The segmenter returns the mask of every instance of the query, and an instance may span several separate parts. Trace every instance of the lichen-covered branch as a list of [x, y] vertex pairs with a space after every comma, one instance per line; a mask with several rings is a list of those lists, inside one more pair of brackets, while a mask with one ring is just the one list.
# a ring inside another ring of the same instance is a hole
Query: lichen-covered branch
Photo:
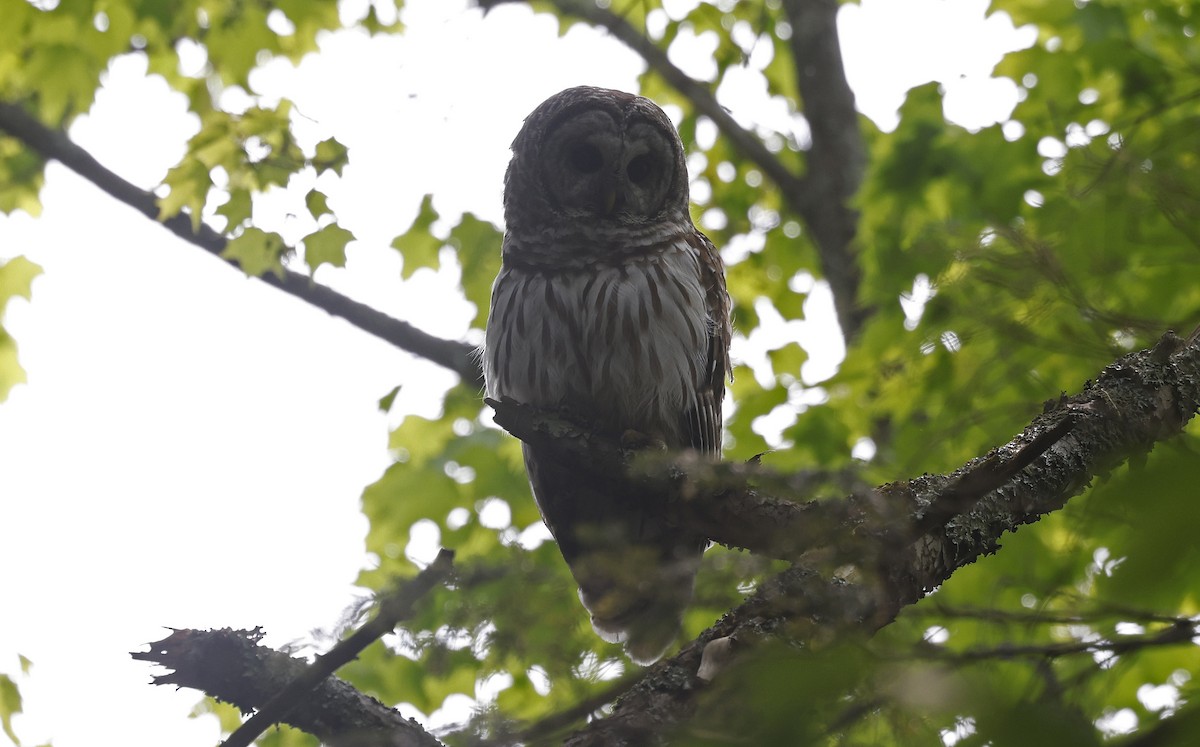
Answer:
[[253, 716], [232, 733], [221, 747], [246, 747], [275, 723], [288, 723], [334, 744], [373, 744], [421, 747], [441, 744], [417, 725], [331, 676], [337, 669], [356, 658], [366, 647], [394, 629], [398, 622], [410, 617], [417, 602], [450, 575], [454, 553], [444, 548], [432, 564], [379, 599], [376, 614], [347, 638], [310, 663], [258, 645], [262, 632], [229, 630], [211, 631], [176, 630], [164, 640], [152, 644], [149, 652], [132, 653], [133, 658], [154, 662], [175, 671], [154, 678], [155, 684], [173, 684], [198, 689], [215, 698], [229, 702]]
[[[753, 648], [756, 641], [780, 638], [801, 646], [818, 631], [824, 646], [840, 637], [868, 635], [889, 623], [903, 606], [913, 603], [960, 568], [997, 549], [1000, 535], [1062, 507], [1069, 498], [1086, 488], [1093, 476], [1127, 459], [1144, 454], [1158, 442], [1176, 436], [1195, 414], [1200, 403], [1200, 334], [1184, 340], [1168, 332], [1155, 347], [1126, 356], [1107, 367], [1081, 393], [1052, 402], [1017, 438], [982, 459], [989, 460], [1021, 453], [1047, 431], [1057, 429], [1067, 414], [1074, 420], [1072, 428], [1003, 485], [986, 493], [940, 526], [907, 545], [890, 541], [886, 561], [865, 569], [868, 582], [857, 584], [824, 577], [812, 568], [797, 564], [763, 583], [752, 598], [729, 613], [673, 657], [658, 663], [615, 707], [610, 716], [587, 725], [566, 742], [573, 747], [634, 745], [678, 727], [692, 716], [704, 684], [697, 676], [706, 646], [719, 639], [735, 642], [734, 650]], [[875, 493], [886, 501], [912, 505], [918, 512], [937, 509], [939, 496], [979, 465], [979, 459], [950, 475], [934, 475], [880, 487]]]
[[328, 652], [318, 657], [281, 690], [257, 708], [257, 712], [240, 727], [223, 743], [222, 747], [247, 747], [272, 725], [281, 721], [296, 709], [315, 688], [338, 669], [353, 660], [369, 645], [392, 631], [398, 623], [410, 617], [417, 602], [435, 586], [443, 582], [450, 574], [454, 552], [443, 548], [434, 561], [414, 578], [384, 595], [379, 601], [377, 613], [350, 636], [336, 645]]
[[[850, 526], [864, 537], [863, 583], [849, 583], [799, 563], [762, 583], [756, 593], [669, 659], [657, 663], [618, 701], [609, 717], [592, 722], [569, 737], [566, 744], [581, 747], [644, 744], [688, 722], [704, 689], [721, 686], [720, 677], [698, 677], [705, 652], [721, 642], [733, 658], [771, 639], [802, 646], [818, 634], [824, 645], [843, 637], [868, 635], [891, 621], [899, 610], [967, 564], [996, 550], [1000, 535], [1057, 509], [1088, 485], [1093, 476], [1178, 434], [1200, 407], [1200, 334], [1184, 340], [1168, 332], [1155, 347], [1125, 356], [1104, 369], [1082, 392], [1055, 400], [1015, 439], [954, 472], [884, 485], [859, 500], [849, 524], [832, 526], [835, 534]], [[297, 677], [306, 664], [260, 647], [253, 633], [177, 631], [137, 657], [176, 669], [155, 682], [197, 688], [249, 710]], [[533, 429], [530, 438], [559, 440], [569, 445], [559, 455], [593, 456], [601, 466], [617, 463], [633, 475], [620, 478], [639, 488], [676, 490], [680, 516], [692, 507], [709, 506], [721, 493], [695, 492], [708, 479], [701, 463], [671, 458], [662, 475], [655, 477], [654, 462], [632, 458], [616, 443], [547, 414], [497, 402], [498, 419]], [[343, 683], [328, 679], [284, 720], [334, 743], [350, 733], [390, 734], [390, 744], [434, 745], [437, 740]], [[754, 475], [739, 465], [719, 474], [723, 492]], [[774, 514], [749, 511], [764, 522], [763, 533], [769, 537]], [[789, 521], [804, 533], [800, 512]], [[748, 496], [754, 491], [744, 484], [736, 488]], [[598, 468], [578, 463], [592, 474]]]
[[[150, 652], [134, 652], [132, 657], [174, 669], [171, 673], [154, 676], [154, 684], [193, 688], [248, 712], [260, 706], [302, 674], [309, 665], [304, 661], [260, 645], [261, 630], [226, 630], [204, 631], [183, 629], [173, 631], [166, 639], [150, 644]], [[322, 681], [282, 722], [314, 735], [329, 745], [379, 744], [400, 747], [443, 747], [419, 725], [339, 679], [331, 677]]]

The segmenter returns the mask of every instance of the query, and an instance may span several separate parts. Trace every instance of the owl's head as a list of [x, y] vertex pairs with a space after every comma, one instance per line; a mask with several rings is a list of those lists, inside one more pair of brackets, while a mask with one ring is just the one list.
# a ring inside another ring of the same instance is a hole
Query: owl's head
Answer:
[[688, 186], [683, 148], [675, 129], [665, 113], [649, 99], [614, 90], [578, 86], [553, 95], [530, 114], [513, 143], [513, 155], [505, 181], [505, 213], [510, 228], [519, 223], [529, 228], [582, 220], [625, 225], [649, 224], [687, 214]]

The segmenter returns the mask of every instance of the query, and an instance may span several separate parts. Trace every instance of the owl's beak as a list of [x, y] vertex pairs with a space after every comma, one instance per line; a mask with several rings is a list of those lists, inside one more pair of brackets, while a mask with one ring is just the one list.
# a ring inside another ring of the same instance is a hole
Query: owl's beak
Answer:
[[603, 214], [607, 216], [611, 215], [617, 207], [619, 194], [618, 186], [614, 185], [606, 188], [603, 193]]

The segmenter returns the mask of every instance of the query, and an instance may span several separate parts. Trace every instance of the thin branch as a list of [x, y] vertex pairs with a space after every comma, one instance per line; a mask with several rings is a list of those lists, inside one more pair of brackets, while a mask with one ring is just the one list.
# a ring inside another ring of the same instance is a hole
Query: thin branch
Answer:
[[222, 747], [248, 747], [259, 736], [274, 724], [284, 720], [323, 681], [341, 667], [353, 660], [369, 645], [393, 630], [399, 622], [411, 616], [415, 604], [435, 586], [443, 582], [450, 574], [454, 552], [443, 547], [434, 561], [414, 578], [388, 594], [381, 600], [376, 615], [349, 637], [336, 645], [327, 653], [319, 656], [298, 676], [274, 696], [225, 740]]
[[567, 708], [550, 714], [511, 734], [501, 734], [484, 742], [489, 747], [509, 747], [526, 744], [537, 743], [563, 731], [568, 727], [587, 718], [604, 706], [616, 700], [644, 678], [644, 671], [636, 671], [624, 676], [599, 692], [580, 701]]
[[[926, 647], [916, 653], [915, 658], [935, 661], [961, 663], [1022, 658], [1041, 658], [1050, 659], [1081, 654], [1109, 653], [1115, 656], [1147, 648], [1191, 643], [1199, 634], [1194, 621], [1184, 618], [1177, 618], [1168, 626], [1154, 633], [1122, 635], [1090, 641], [1070, 641], [1037, 644], [1009, 645], [953, 651], [934, 647]], [[913, 658], [912, 654], [898, 658]]]
[[[724, 107], [719, 104], [707, 85], [692, 78], [671, 62], [663, 49], [620, 16], [590, 0], [550, 0], [550, 4], [563, 16], [574, 16], [594, 26], [603, 28], [641, 57], [651, 69], [692, 103], [697, 112], [709, 118], [738, 151], [762, 170], [784, 193], [790, 205], [798, 209], [812, 201], [812, 191], [776, 157], [754, 133], [739, 125]], [[515, 0], [479, 0], [478, 5], [485, 10]]]
[[[474, 347], [466, 343], [439, 338], [316, 283], [306, 275], [285, 269], [280, 275], [269, 273], [256, 277], [261, 281], [309, 303], [399, 348], [456, 372], [470, 385], [482, 387], [482, 375], [474, 356]], [[157, 197], [125, 180], [101, 164], [63, 132], [47, 128], [17, 104], [0, 101], [0, 130], [17, 139], [44, 158], [58, 161], [114, 198], [157, 222], [159, 211]], [[189, 214], [181, 213], [161, 222], [166, 229], [180, 238], [221, 259], [229, 265], [241, 269], [236, 261], [221, 256], [227, 245], [227, 238], [202, 222], [198, 231], [193, 231]]]
[[1036, 625], [1086, 625], [1093, 626], [1103, 622], [1112, 621], [1173, 625], [1187, 618], [1110, 604], [1106, 604], [1086, 613], [1068, 614], [1035, 610], [1009, 610], [989, 608], [967, 608], [953, 607], [935, 600], [933, 604], [925, 605], [919, 610], [913, 610], [909, 616], [943, 620], [948, 619], [970, 619], [999, 624], [1027, 626]]

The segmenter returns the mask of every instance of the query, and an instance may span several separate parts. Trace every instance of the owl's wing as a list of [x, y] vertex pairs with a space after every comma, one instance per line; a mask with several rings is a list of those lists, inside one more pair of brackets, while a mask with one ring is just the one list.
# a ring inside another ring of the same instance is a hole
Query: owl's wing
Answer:
[[694, 231], [688, 238], [700, 257], [701, 281], [706, 293], [706, 306], [708, 314], [708, 338], [704, 372], [696, 399], [696, 406], [685, 411], [683, 423], [689, 446], [703, 453], [719, 457], [721, 449], [722, 425], [722, 407], [726, 378], [731, 376], [729, 349], [731, 337], [730, 303], [726, 288], [723, 263], [714, 245], [704, 234]]

